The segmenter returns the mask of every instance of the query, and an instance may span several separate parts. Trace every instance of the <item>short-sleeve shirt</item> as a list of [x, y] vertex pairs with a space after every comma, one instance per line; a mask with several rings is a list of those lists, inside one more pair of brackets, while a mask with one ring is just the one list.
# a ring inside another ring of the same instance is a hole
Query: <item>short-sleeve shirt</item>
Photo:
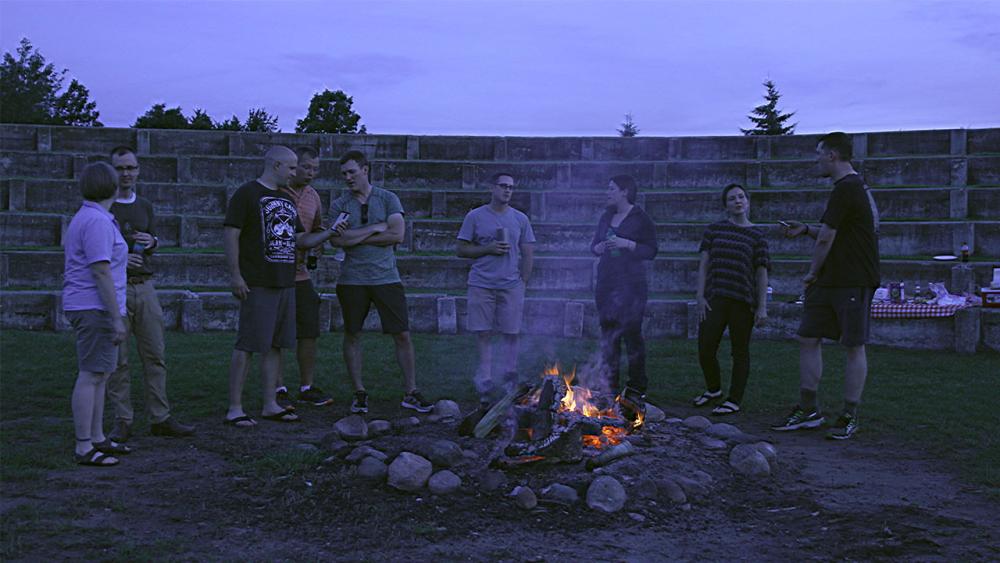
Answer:
[[282, 191], [268, 188], [257, 181], [251, 181], [241, 186], [233, 195], [228, 204], [224, 225], [240, 229], [239, 242], [239, 268], [244, 281], [251, 287], [270, 287], [274, 288], [293, 287], [295, 281], [296, 233], [304, 230], [299, 220], [294, 202]]
[[699, 252], [708, 252], [709, 257], [705, 291], [705, 298], [724, 297], [756, 305], [756, 270], [761, 267], [770, 269], [769, 249], [763, 230], [758, 227], [736, 225], [726, 220], [709, 225], [705, 230], [699, 248]]
[[473, 262], [469, 270], [468, 281], [469, 286], [491, 289], [508, 289], [517, 286], [521, 280], [521, 274], [519, 268], [521, 255], [520, 244], [536, 242], [530, 220], [523, 212], [509, 207], [502, 213], [495, 212], [489, 204], [471, 210], [464, 219], [457, 238], [461, 240], [480, 246], [492, 244], [497, 239], [498, 229], [502, 228], [507, 230], [507, 240], [511, 246], [510, 252], [500, 256], [490, 254], [478, 257]]
[[[129, 249], [132, 249], [135, 244], [134, 232], [142, 232], [155, 236], [155, 218], [152, 204], [147, 198], [135, 195], [133, 201], [129, 202], [116, 201], [112, 205], [110, 211], [114, 216]], [[141, 275], [149, 276], [153, 274], [151, 252], [142, 252], [143, 264], [140, 268], [127, 267], [128, 276]]]
[[[342, 265], [338, 285], [381, 285], [401, 282], [396, 263], [394, 246], [379, 246], [362, 243], [345, 249], [345, 259]], [[346, 211], [350, 213], [348, 229], [357, 229], [367, 225], [386, 222], [391, 215], [405, 213], [398, 197], [392, 192], [372, 186], [366, 205], [367, 212], [362, 213], [362, 205], [347, 189], [344, 194], [332, 201], [328, 215], [328, 222], [332, 225], [341, 212]], [[366, 223], [361, 220], [367, 218]]]
[[63, 295], [63, 311], [92, 310], [107, 310], [100, 296], [90, 265], [100, 262], [108, 262], [114, 286], [120, 314], [126, 315], [126, 269], [128, 249], [113, 215], [96, 202], [84, 201], [81, 207], [71, 220], [64, 238], [65, 253]]
[[[289, 187], [281, 189], [295, 204], [299, 219], [307, 233], [317, 232], [322, 230], [321, 200], [319, 194], [310, 186], [305, 186], [297, 190]], [[297, 249], [296, 260], [296, 269], [295, 282], [302, 281], [310, 279], [309, 271], [306, 266], [306, 257], [309, 251], [308, 249]]]
[[879, 245], [878, 241], [880, 222], [878, 209], [869, 189], [857, 174], [849, 174], [835, 183], [821, 222], [837, 230], [832, 246], [819, 272], [816, 285], [831, 287], [859, 287], [874, 288], [880, 285]]

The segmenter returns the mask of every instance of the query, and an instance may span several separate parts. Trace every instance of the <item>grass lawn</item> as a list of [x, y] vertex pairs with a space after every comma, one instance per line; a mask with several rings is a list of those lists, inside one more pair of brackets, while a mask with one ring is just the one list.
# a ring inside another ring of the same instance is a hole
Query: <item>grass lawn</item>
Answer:
[[[993, 407], [1000, 402], [1000, 354], [984, 352], [968, 358], [949, 352], [903, 351], [872, 346], [869, 351], [870, 373], [861, 412], [862, 431], [857, 439], [888, 439], [930, 452], [967, 480], [996, 494], [1000, 491], [1000, 446]], [[39, 480], [47, 469], [71, 467], [73, 440], [70, 399], [76, 369], [74, 343], [71, 333], [2, 331], [0, 339], [0, 480]], [[225, 413], [228, 363], [235, 335], [230, 333], [181, 334], [169, 331], [167, 335], [168, 393], [175, 414], [182, 420], [203, 424], [217, 424]], [[797, 398], [797, 346], [792, 342], [759, 341], [752, 343], [752, 371], [744, 405], [754, 424], [781, 417]], [[419, 384], [429, 398], [447, 397], [468, 404], [476, 399], [469, 379], [476, 361], [474, 337], [414, 334]], [[668, 409], [681, 406], [704, 389], [693, 341], [659, 339], [648, 343], [648, 370], [650, 377], [650, 400]], [[597, 346], [594, 340], [526, 337], [519, 366], [523, 374], [538, 374], [547, 363], [557, 359], [566, 367], [587, 363]], [[390, 339], [370, 333], [363, 338], [366, 382], [373, 401], [398, 401], [402, 390]], [[321, 337], [317, 383], [335, 396], [341, 407], [348, 401], [349, 387], [340, 354], [340, 333]], [[820, 395], [827, 412], [840, 408], [844, 354], [834, 345], [825, 349], [825, 375]], [[133, 394], [139, 427], [146, 425], [138, 359], [133, 349]], [[248, 413], [259, 411], [259, 378], [251, 374], [245, 394]], [[286, 354], [286, 383], [297, 384], [294, 360]], [[719, 354], [727, 371], [728, 349], [725, 344]]]

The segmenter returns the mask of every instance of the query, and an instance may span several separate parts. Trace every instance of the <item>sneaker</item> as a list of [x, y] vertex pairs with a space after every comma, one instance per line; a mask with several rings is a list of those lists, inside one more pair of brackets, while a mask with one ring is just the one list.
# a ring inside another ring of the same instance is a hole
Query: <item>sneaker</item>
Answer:
[[839, 416], [837, 420], [833, 425], [830, 431], [826, 435], [827, 439], [843, 440], [850, 439], [857, 431], [859, 426], [857, 417], [848, 413], [844, 413]]
[[317, 407], [329, 405], [333, 403], [333, 399], [319, 388], [315, 386], [311, 386], [308, 390], [299, 392], [298, 397], [299, 402], [309, 403]]
[[122, 443], [126, 443], [131, 437], [131, 424], [121, 419], [116, 419], [112, 431], [107, 437], [108, 438], [115, 442]]
[[351, 406], [351, 413], [360, 414], [368, 413], [368, 395], [366, 391], [356, 391]]
[[819, 412], [806, 413], [802, 408], [797, 405], [792, 410], [789, 415], [778, 424], [771, 426], [771, 429], [777, 431], [787, 431], [816, 428], [822, 425], [825, 419]]
[[151, 424], [150, 430], [152, 435], [157, 436], [180, 437], [192, 436], [195, 432], [194, 426], [182, 424], [171, 416], [162, 422]]
[[414, 410], [421, 413], [426, 413], [431, 411], [434, 405], [425, 399], [419, 391], [415, 390], [414, 391], [406, 394], [401, 402], [402, 407]]

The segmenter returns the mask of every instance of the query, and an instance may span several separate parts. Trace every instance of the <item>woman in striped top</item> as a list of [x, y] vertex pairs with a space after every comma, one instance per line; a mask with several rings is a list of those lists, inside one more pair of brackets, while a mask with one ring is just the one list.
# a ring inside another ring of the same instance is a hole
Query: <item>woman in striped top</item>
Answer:
[[725, 415], [739, 412], [749, 374], [749, 343], [753, 327], [762, 325], [767, 317], [767, 300], [768, 272], [770, 265], [768, 247], [763, 230], [751, 223], [748, 218], [749, 198], [744, 188], [738, 184], [730, 184], [722, 191], [722, 201], [728, 219], [709, 225], [705, 231], [699, 248], [700, 258], [696, 301], [699, 321], [699, 360], [705, 379], [707, 391], [693, 400], [694, 406], [704, 406], [722, 396], [719, 364], [717, 354], [723, 333], [729, 326], [733, 365], [729, 396], [711, 411], [714, 415]]

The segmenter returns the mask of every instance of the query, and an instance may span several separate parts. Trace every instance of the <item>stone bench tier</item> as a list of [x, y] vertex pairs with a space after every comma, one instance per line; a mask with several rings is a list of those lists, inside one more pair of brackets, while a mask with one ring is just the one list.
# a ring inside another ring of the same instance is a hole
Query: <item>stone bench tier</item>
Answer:
[[[156, 274], [154, 281], [159, 286], [179, 288], [228, 288], [229, 280], [222, 254], [161, 253], [155, 257]], [[460, 292], [465, 291], [470, 261], [451, 256], [427, 256], [403, 254], [398, 257], [397, 264], [404, 284], [413, 290]], [[4, 287], [39, 288], [55, 289], [60, 287], [64, 262], [63, 254], [58, 251], [11, 251], [0, 254], [0, 272]], [[596, 274], [596, 258], [541, 256], [535, 260], [535, 270], [528, 286], [529, 292], [561, 292], [590, 294], [594, 289]], [[650, 292], [666, 294], [693, 294], [697, 278], [698, 258], [693, 256], [658, 257], [651, 265]], [[944, 262], [905, 260], [882, 260], [881, 265], [883, 282], [902, 280], [909, 283], [939, 281], [950, 285], [952, 263]], [[807, 273], [809, 262], [804, 258], [791, 259], [774, 259], [769, 282], [777, 294], [796, 295], [802, 290], [801, 278]], [[329, 256], [323, 256], [312, 278], [319, 287], [331, 288], [336, 284], [341, 264]], [[988, 284], [992, 274], [992, 263], [971, 263], [978, 288]]]
[[[872, 190], [884, 220], [902, 219], [991, 218], [1000, 217], [1000, 188], [891, 188]], [[15, 179], [0, 182], [0, 210], [73, 214], [81, 202], [75, 180], [37, 179]], [[233, 187], [215, 184], [142, 183], [138, 191], [151, 201], [158, 215], [187, 214], [204, 215], [223, 214]], [[605, 194], [591, 191], [534, 193], [529, 191], [515, 191], [511, 204], [536, 220], [576, 223], [596, 220], [605, 207]], [[658, 221], [712, 221], [722, 216], [718, 189], [699, 191], [639, 192], [637, 203]], [[759, 188], [750, 190], [753, 219], [761, 221], [792, 217], [820, 217], [831, 190], [827, 188], [780, 190]], [[402, 189], [396, 191], [409, 218], [460, 218], [471, 209], [489, 201], [485, 191]], [[330, 199], [342, 193], [342, 188], [317, 187], [325, 210], [329, 207]]]
[[[872, 343], [910, 349], [954, 350], [972, 354], [977, 348], [1000, 351], [1000, 310], [973, 308], [960, 312], [952, 318], [893, 320], [880, 319], [872, 321]], [[164, 313], [164, 324], [168, 329], [189, 332], [214, 331], [235, 331], [238, 320], [238, 301], [229, 294], [220, 292], [196, 293], [174, 290], [160, 290], [158, 294]], [[598, 337], [600, 332], [593, 300], [571, 300], [530, 297], [526, 301], [522, 332], [527, 335], [561, 337]], [[58, 291], [8, 291], [0, 295], [0, 325], [3, 329], [68, 330], [68, 324], [61, 312], [61, 298]], [[411, 328], [414, 332], [455, 334], [466, 332], [466, 300], [462, 297], [410, 293], [408, 300]], [[686, 300], [667, 300], [651, 299], [647, 307], [643, 331], [647, 338], [695, 338], [698, 333], [693, 304]], [[754, 338], [789, 340], [794, 334], [802, 315], [802, 305], [773, 302], [769, 307], [769, 318], [766, 327], [755, 330]], [[324, 331], [342, 331], [343, 326], [338, 302], [333, 294], [324, 294], [321, 299], [320, 320]], [[378, 315], [369, 315], [365, 325], [365, 331], [379, 331]], [[789, 343], [790, 354], [794, 351], [794, 343]], [[694, 343], [690, 354], [696, 354]]]
[[[981, 253], [1000, 248], [1000, 221], [917, 221], [887, 222], [881, 224], [880, 251], [883, 256], [909, 256], [927, 258], [940, 254], [957, 254], [962, 244], [967, 243], [973, 253]], [[63, 232], [71, 219], [68, 215], [3, 212], [0, 216], [0, 239], [5, 247], [60, 246]], [[218, 248], [222, 237], [223, 221], [222, 216], [168, 215], [158, 217], [157, 235], [163, 247]], [[532, 224], [537, 238], [536, 250], [540, 252], [578, 255], [588, 254], [595, 227], [591, 224], [542, 223], [536, 222]], [[418, 219], [407, 222], [407, 234], [402, 248], [416, 252], [450, 252], [454, 250], [461, 220], [428, 220]], [[657, 227], [659, 250], [665, 253], [696, 252], [706, 225], [702, 223], [659, 223]], [[790, 239], [783, 237], [783, 229], [775, 223], [765, 223], [760, 226], [766, 230], [771, 253], [779, 255], [809, 255], [814, 242], [806, 237]]]
[[[630, 173], [642, 189], [694, 189], [738, 183], [751, 187], [815, 187], [827, 185], [827, 180], [818, 177], [812, 164], [803, 160], [689, 161], [652, 160], [632, 161], [527, 162], [400, 160], [372, 160], [370, 177], [373, 183], [392, 189], [415, 188], [473, 189], [486, 187], [494, 173], [505, 171], [516, 175], [520, 189], [537, 190], [605, 190], [610, 176]], [[922, 156], [918, 157], [871, 157], [857, 160], [855, 164], [870, 186], [1000, 186], [1000, 156]], [[260, 157], [166, 156], [144, 156], [141, 161], [143, 178], [150, 182], [213, 183], [239, 185], [259, 175], [262, 164]], [[0, 178], [28, 177], [62, 179], [72, 178], [89, 162], [107, 159], [104, 154], [83, 155], [3, 150], [0, 154]], [[339, 175], [339, 164], [333, 158], [321, 161], [320, 182], [332, 183]]]

